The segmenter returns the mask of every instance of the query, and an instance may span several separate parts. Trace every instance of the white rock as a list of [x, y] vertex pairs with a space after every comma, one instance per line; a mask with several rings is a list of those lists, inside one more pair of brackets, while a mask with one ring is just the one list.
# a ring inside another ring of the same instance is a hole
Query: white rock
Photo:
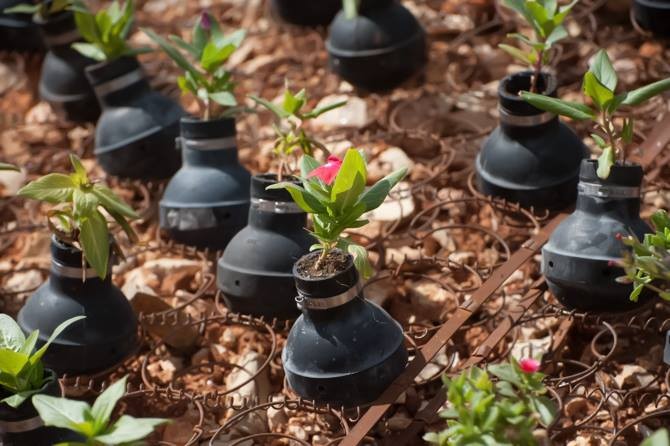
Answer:
[[360, 128], [366, 126], [372, 121], [372, 117], [368, 113], [367, 103], [363, 99], [346, 95], [331, 95], [323, 98], [315, 108], [323, 107], [341, 101], [347, 101], [346, 105], [323, 114], [315, 119], [312, 123], [317, 127], [323, 129], [328, 129], [346, 127]]
[[241, 385], [241, 387], [230, 394], [236, 404], [240, 404], [245, 398], [247, 401], [256, 400], [265, 401], [270, 393], [270, 384], [267, 367], [255, 378], [255, 379], [242, 385], [258, 372], [263, 363], [266, 359], [255, 351], [248, 351], [235, 362], [237, 366], [226, 378], [225, 382], [227, 389], [233, 389]]
[[14, 196], [21, 187], [25, 184], [27, 176], [25, 171], [21, 170], [20, 172], [12, 171], [0, 171], [0, 196]]
[[407, 168], [409, 172], [413, 167], [414, 163], [402, 149], [397, 147], [390, 147], [384, 151], [379, 155], [377, 159], [381, 162], [385, 164], [389, 165], [389, 172], [391, 172], [403, 168]]
[[38, 270], [28, 270], [26, 271], [18, 272], [11, 274], [4, 287], [6, 291], [15, 292], [27, 290], [32, 290], [40, 286], [44, 280], [41, 274]]
[[381, 206], [365, 214], [362, 218], [373, 220], [387, 222], [392, 222], [400, 220], [404, 220], [412, 217], [415, 211], [415, 203], [411, 193], [410, 185], [405, 182], [400, 182], [393, 190], [391, 194], [385, 199]]

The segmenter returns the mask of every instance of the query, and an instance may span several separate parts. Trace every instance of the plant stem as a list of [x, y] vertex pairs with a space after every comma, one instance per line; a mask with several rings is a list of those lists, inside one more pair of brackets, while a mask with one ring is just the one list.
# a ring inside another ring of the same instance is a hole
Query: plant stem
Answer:
[[532, 75], [530, 93], [539, 93], [537, 89], [539, 77], [541, 76], [542, 66], [542, 61], [544, 54], [544, 50], [538, 50], [537, 53], [537, 60], [535, 64], [533, 77]]
[[330, 248], [329, 248], [325, 245], [323, 245], [323, 248], [321, 253], [317, 261], [314, 266], [315, 270], [320, 270], [323, 262], [326, 258], [329, 252]]
[[283, 174], [285, 162], [283, 158], [283, 156], [280, 160], [280, 161], [277, 174], [277, 180], [278, 182], [282, 182], [283, 178]]
[[614, 152], [615, 158], [618, 158], [620, 154], [616, 142], [616, 138], [612, 130], [613, 127], [611, 119], [607, 116], [606, 112], [603, 112], [602, 117], [603, 122], [602, 126], [601, 126], [606, 133], [610, 146]]
[[204, 120], [207, 121], [210, 119], [211, 109], [210, 101], [206, 101], [204, 102], [205, 106], [204, 115]]

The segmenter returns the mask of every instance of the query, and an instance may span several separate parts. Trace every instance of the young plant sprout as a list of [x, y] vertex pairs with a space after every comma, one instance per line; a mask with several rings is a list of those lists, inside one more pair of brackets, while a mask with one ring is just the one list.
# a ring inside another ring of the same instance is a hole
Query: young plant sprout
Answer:
[[589, 120], [593, 122], [596, 131], [591, 135], [596, 143], [602, 150], [602, 154], [598, 160], [598, 168], [597, 173], [600, 178], [605, 179], [609, 176], [610, 170], [617, 160], [625, 164], [626, 146], [632, 142], [634, 134], [634, 121], [632, 117], [619, 117], [615, 114], [623, 106], [636, 106], [665, 91], [670, 89], [670, 78], [656, 82], [629, 92], [616, 93], [618, 78], [606, 51], [601, 49], [595, 56], [583, 80], [583, 93], [592, 100], [593, 106], [581, 103], [570, 102], [529, 92], [520, 92], [523, 99], [540, 109], [581, 121]]
[[134, 20], [134, 5], [133, 0], [128, 0], [121, 6], [118, 0], [113, 0], [106, 9], [102, 9], [96, 13], [92, 12], [82, 0], [72, 0], [72, 9], [75, 13], [75, 21], [80, 34], [87, 42], [75, 42], [71, 46], [85, 56], [98, 61], [110, 61], [125, 57], [133, 56], [152, 51], [148, 48], [133, 48], [126, 42]]
[[651, 219], [656, 231], [655, 233], [647, 234], [641, 242], [634, 235], [622, 238], [623, 243], [631, 248], [631, 252], [625, 252], [621, 264], [627, 275], [617, 279], [621, 283], [632, 283], [634, 287], [630, 297], [633, 302], [637, 300], [643, 289], [647, 288], [666, 300], [670, 300], [670, 252], [670, 217], [665, 210], [659, 210], [652, 215]]
[[499, 47], [514, 58], [527, 65], [534, 71], [530, 88], [531, 92], [537, 93], [538, 80], [542, 72], [542, 67], [548, 63], [551, 46], [569, 35], [563, 25], [565, 19], [578, 0], [574, 0], [568, 5], [559, 7], [557, 0], [504, 0], [505, 5], [519, 13], [533, 29], [535, 34], [533, 38], [517, 33], [509, 34], [508, 37], [516, 39], [523, 45], [530, 47], [527, 51], [510, 45], [500, 44]]
[[347, 18], [350, 19], [357, 17], [360, 0], [343, 0], [343, 9]]
[[57, 326], [45, 344], [34, 352], [40, 331], [35, 330], [26, 338], [18, 324], [9, 316], [5, 314], [0, 314], [0, 355], [3, 359], [0, 363], [0, 386], [12, 394], [0, 401], [14, 408], [18, 407], [31, 396], [40, 392], [47, 383], [55, 379], [54, 375], [46, 375], [41, 359], [53, 341], [68, 327], [73, 323], [86, 317], [80, 316], [69, 319]]
[[[539, 362], [531, 358], [524, 359], [519, 362], [511, 357], [509, 363], [490, 365], [486, 370], [476, 367], [472, 367], [453, 379], [443, 376], [442, 380], [447, 389], [448, 407], [440, 413], [441, 417], [447, 419], [448, 428], [442, 432], [425, 434], [424, 438], [427, 442], [441, 446], [493, 445], [520, 446], [534, 446], [538, 444], [532, 433], [539, 426], [549, 426], [558, 414], [554, 402], [546, 397], [547, 390], [543, 384], [544, 375], [539, 372]], [[498, 380], [493, 382], [491, 375]]]
[[[197, 99], [201, 107], [203, 120], [215, 119], [232, 116], [239, 111], [234, 93], [235, 85], [231, 78], [231, 72], [224, 67], [225, 63], [238, 48], [245, 36], [245, 30], [239, 30], [227, 35], [223, 35], [220, 25], [209, 13], [204, 12], [194, 25], [190, 44], [175, 35], [168, 36], [174, 45], [148, 28], [142, 30], [159, 45], [162, 49], [185, 73], [178, 78], [178, 84], [183, 93], [192, 93]], [[190, 63], [189, 58], [195, 62]]]
[[394, 186], [406, 176], [407, 168], [400, 169], [384, 177], [371, 187], [366, 189], [367, 174], [366, 161], [358, 150], [352, 148], [347, 151], [343, 160], [331, 155], [325, 164], [321, 165], [309, 155], [304, 155], [301, 162], [302, 186], [287, 182], [270, 185], [268, 189], [286, 189], [291, 195], [294, 201], [306, 212], [312, 214], [313, 224], [312, 235], [319, 241], [310, 248], [314, 250], [321, 249], [321, 254], [313, 269], [318, 271], [331, 250], [338, 248], [352, 255], [356, 267], [365, 279], [372, 275], [372, 268], [368, 260], [366, 249], [341, 234], [347, 229], [363, 227], [369, 221], [361, 218], [363, 214], [379, 207]]
[[5, 13], [22, 13], [35, 15], [41, 19], [46, 19], [68, 9], [72, 5], [72, 0], [41, 0], [34, 3], [24, 3], [16, 5], [3, 11]]
[[74, 431], [86, 439], [82, 442], [68, 442], [69, 446], [139, 445], [144, 443], [137, 443], [152, 433], [157, 426], [170, 422], [166, 419], [154, 418], [137, 418], [127, 415], [122, 415], [116, 422], [111, 423], [111, 416], [117, 403], [126, 392], [127, 376], [110, 386], [97, 398], [92, 407], [87, 402], [36, 394], [32, 399], [32, 403], [46, 426], [53, 426]]
[[347, 101], [341, 101], [308, 111], [302, 110], [309, 99], [304, 88], [295, 94], [290, 91], [287, 83], [284, 92], [283, 101], [280, 106], [261, 98], [252, 95], [250, 98], [273, 113], [278, 121], [272, 125], [276, 135], [274, 147], [274, 153], [279, 159], [279, 166], [277, 172], [278, 181], [282, 181], [284, 173], [287, 173], [288, 160], [299, 149], [304, 154], [314, 158], [314, 147], [318, 148], [328, 153], [327, 148], [307, 134], [304, 128], [305, 123], [329, 111], [345, 105]]
[[135, 211], [126, 204], [109, 188], [101, 184], [93, 183], [89, 178], [79, 158], [71, 153], [70, 160], [75, 171], [69, 175], [55, 173], [49, 174], [29, 183], [18, 191], [19, 196], [46, 202], [55, 205], [47, 214], [47, 224], [58, 240], [72, 245], [82, 250], [82, 270], [86, 270], [84, 263], [88, 262], [100, 278], [104, 279], [108, 273], [110, 252], [110, 238], [113, 248], [121, 256], [121, 251], [109, 230], [107, 220], [101, 211], [101, 209], [114, 219], [133, 242], [138, 238], [127, 220], [139, 218]]

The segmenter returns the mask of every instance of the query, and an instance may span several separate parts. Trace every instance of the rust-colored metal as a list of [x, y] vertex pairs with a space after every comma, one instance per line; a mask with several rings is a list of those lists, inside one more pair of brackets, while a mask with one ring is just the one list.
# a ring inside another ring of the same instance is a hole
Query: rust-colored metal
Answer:
[[533, 237], [523, 244], [521, 248], [512, 255], [507, 262], [493, 272], [489, 279], [459, 308], [449, 321], [440, 328], [408, 365], [404, 372], [395, 380], [352, 429], [349, 435], [341, 442], [339, 446], [357, 446], [384, 415], [394, 401], [413, 383], [415, 378], [427, 364], [451, 338], [456, 332], [485, 301], [491, 297], [505, 281], [521, 266], [533, 256], [548, 239], [554, 229], [568, 214], [558, 214]]

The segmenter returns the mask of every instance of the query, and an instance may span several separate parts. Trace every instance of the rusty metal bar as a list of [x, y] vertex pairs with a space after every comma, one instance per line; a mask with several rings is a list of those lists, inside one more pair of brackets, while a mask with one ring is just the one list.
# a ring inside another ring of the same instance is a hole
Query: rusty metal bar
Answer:
[[[507, 315], [496, 328], [484, 341], [462, 366], [464, 370], [483, 361], [493, 349], [511, 330], [527, 311], [543, 294], [547, 289], [546, 284], [543, 279], [536, 282], [533, 286], [515, 306], [509, 310]], [[436, 419], [438, 410], [446, 402], [446, 392], [441, 391], [433, 397], [424, 408], [419, 411], [415, 416], [411, 424], [398, 435], [393, 438], [389, 445], [399, 446], [413, 444], [416, 437], [426, 424], [430, 424]]]
[[512, 255], [507, 262], [493, 272], [491, 276], [472, 296], [468, 301], [458, 308], [450, 320], [439, 329], [435, 334], [421, 349], [405, 370], [389, 387], [352, 429], [349, 435], [343, 439], [339, 446], [355, 446], [359, 444], [401, 394], [413, 383], [414, 379], [469, 318], [515, 271], [533, 256], [548, 239], [554, 228], [568, 215], [563, 213], [553, 218], [533, 237], [523, 244], [521, 248]]

